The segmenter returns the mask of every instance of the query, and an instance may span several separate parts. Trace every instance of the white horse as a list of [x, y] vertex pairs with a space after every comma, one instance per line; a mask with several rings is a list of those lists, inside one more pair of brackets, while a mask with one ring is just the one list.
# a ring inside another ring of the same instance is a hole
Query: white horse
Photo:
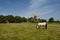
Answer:
[[47, 23], [45, 22], [41, 22], [37, 23], [36, 27], [37, 29], [41, 27], [39, 26], [44, 26], [46, 30], [47, 28]]

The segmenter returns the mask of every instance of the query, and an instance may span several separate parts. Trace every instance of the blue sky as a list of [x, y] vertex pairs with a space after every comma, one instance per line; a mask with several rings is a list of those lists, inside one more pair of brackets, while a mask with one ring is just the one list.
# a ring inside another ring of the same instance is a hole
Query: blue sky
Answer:
[[60, 20], [60, 0], [0, 0], [0, 15], [11, 15], [18, 16], [27, 17], [27, 18], [32, 16], [32, 14], [36, 14], [38, 17], [39, 18], [48, 20], [50, 17], [54, 17], [55, 20]]

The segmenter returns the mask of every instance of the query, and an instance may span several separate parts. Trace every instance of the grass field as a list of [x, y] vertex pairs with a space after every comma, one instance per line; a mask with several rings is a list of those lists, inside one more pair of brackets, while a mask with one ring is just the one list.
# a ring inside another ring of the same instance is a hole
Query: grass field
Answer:
[[47, 30], [42, 28], [37, 30], [35, 26], [37, 26], [33, 23], [12, 23], [8, 24], [0, 24], [0, 40], [60, 40], [60, 24], [56, 23], [48, 23], [48, 27]]

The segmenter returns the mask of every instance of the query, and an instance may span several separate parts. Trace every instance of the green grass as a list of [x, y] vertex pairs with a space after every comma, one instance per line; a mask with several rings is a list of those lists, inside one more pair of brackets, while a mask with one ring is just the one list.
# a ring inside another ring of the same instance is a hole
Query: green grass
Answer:
[[0, 24], [0, 40], [60, 40], [60, 24], [56, 23], [51, 23], [53, 24], [49, 23], [48, 25], [48, 29], [47, 30], [43, 29], [42, 28], [37, 30], [36, 28], [36, 24], [32, 23], [12, 23], [8, 24]]

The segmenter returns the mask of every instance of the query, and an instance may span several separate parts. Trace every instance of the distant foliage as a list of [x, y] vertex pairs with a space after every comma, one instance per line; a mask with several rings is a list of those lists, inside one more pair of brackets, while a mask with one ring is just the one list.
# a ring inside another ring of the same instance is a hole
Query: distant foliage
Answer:
[[22, 18], [22, 22], [27, 22], [27, 18], [23, 17]]
[[40, 22], [47, 22], [45, 19], [41, 19]]
[[54, 18], [52, 17], [48, 19], [50, 20], [47, 22], [54, 22]]
[[0, 15], [0, 23], [5, 23], [5, 17], [2, 15]]
[[56, 23], [60, 23], [60, 21], [58, 20], [56, 21], [54, 22]]
[[[0, 23], [16, 23], [27, 22], [36, 23], [36, 22], [33, 17], [28, 18], [17, 16], [10, 15], [4, 16], [5, 15], [0, 15]], [[50, 18], [49, 18], [48, 22], [53, 23], [52, 22], [60, 23], [60, 21], [59, 20], [55, 21], [54, 22], [54, 18], [52, 17]], [[40, 22], [47, 22], [45, 19], [42, 19], [38, 18], [37, 21]]]
[[4, 17], [6, 18], [5, 19], [8, 21], [10, 22], [8, 23], [14, 23], [15, 21], [14, 16], [12, 15], [8, 15]]
[[28, 21], [33, 23], [34, 21], [34, 20], [31, 16], [29, 19], [28, 17]]
[[27, 22], [27, 18], [23, 17], [10, 15], [4, 16], [5, 15], [0, 15], [0, 23], [16, 23]]

